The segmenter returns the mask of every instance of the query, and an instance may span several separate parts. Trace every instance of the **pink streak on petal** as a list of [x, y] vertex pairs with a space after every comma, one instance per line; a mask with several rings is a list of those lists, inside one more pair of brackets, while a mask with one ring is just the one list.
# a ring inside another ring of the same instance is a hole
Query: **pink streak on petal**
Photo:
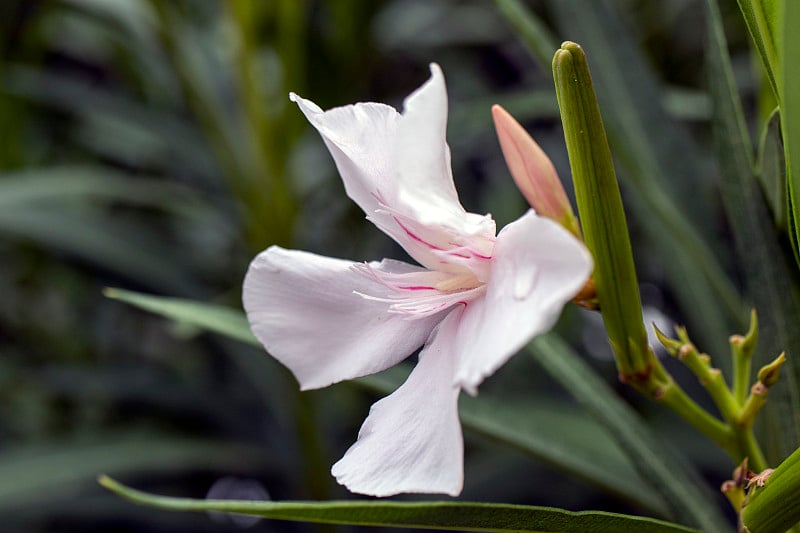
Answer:
[[407, 228], [397, 217], [392, 217], [395, 221], [403, 230], [406, 234], [414, 240], [419, 242], [427, 246], [432, 249], [438, 250], [442, 250], [442, 248], [436, 246], [424, 240]]

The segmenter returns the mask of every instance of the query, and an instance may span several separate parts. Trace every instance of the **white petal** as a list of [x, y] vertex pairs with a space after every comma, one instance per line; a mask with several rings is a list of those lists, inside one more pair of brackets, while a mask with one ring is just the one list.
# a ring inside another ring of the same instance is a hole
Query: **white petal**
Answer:
[[[243, 302], [253, 332], [271, 354], [293, 372], [303, 389], [320, 388], [339, 381], [375, 373], [396, 364], [421, 346], [433, 328], [442, 318], [441, 314], [410, 320], [401, 315], [389, 312], [387, 302], [366, 299], [355, 292], [386, 298], [391, 295], [391, 290], [354, 269], [352, 262], [272, 246], [256, 257], [251, 264], [244, 281]], [[371, 264], [374, 270], [404, 273], [421, 269], [400, 262], [385, 261]]]
[[397, 171], [396, 190], [388, 199], [387, 205], [404, 217], [404, 229], [411, 229], [417, 238], [401, 243], [413, 257], [430, 268], [436, 268], [436, 257], [432, 257], [428, 250], [419, 247], [420, 239], [438, 251], [461, 247], [480, 248], [481, 252], [490, 252], [495, 233], [495, 225], [491, 217], [467, 213], [461, 205], [453, 181], [450, 152], [446, 139], [448, 104], [444, 77], [438, 64], [430, 64], [431, 78], [422, 86], [405, 100], [403, 113], [399, 122], [394, 155]]
[[290, 99], [296, 103], [312, 125], [319, 131], [335, 162], [343, 181], [348, 196], [358, 204], [370, 218], [374, 216], [379, 204], [378, 198], [388, 195], [395, 187], [394, 183], [396, 174], [392, 160], [396, 139], [399, 114], [392, 106], [376, 103], [361, 103], [339, 107], [324, 111], [312, 102], [291, 92]]
[[463, 442], [457, 408], [459, 390], [453, 382], [456, 355], [454, 338], [461, 316], [461, 309], [454, 309], [441, 323], [430, 342], [420, 354], [420, 360], [405, 383], [395, 392], [372, 406], [369, 416], [361, 428], [357, 441], [333, 467], [332, 472], [339, 482], [353, 492], [378, 496], [388, 496], [400, 493], [443, 493], [455, 496], [460, 493], [463, 485]]
[[421, 231], [423, 239], [434, 244], [440, 249], [471, 245], [474, 237], [493, 239], [495, 232], [494, 221], [489, 217], [466, 212], [459, 201], [453, 181], [453, 174], [450, 164], [450, 149], [447, 143], [447, 92], [442, 71], [437, 64], [431, 63], [431, 78], [404, 101], [403, 114], [399, 122], [394, 156], [397, 166], [397, 186], [391, 207], [423, 226], [427, 226], [427, 231]]
[[438, 217], [447, 214], [458, 216], [464, 213], [453, 182], [449, 148], [446, 142], [448, 103], [444, 77], [439, 66], [435, 64], [430, 64], [431, 78], [405, 100], [403, 114], [399, 124], [395, 154], [395, 160], [398, 166], [398, 192], [400, 204], [413, 208], [421, 203], [435, 208], [430, 215]]
[[593, 265], [590, 254], [583, 244], [557, 223], [529, 211], [526, 215], [505, 227], [498, 236], [493, 255], [491, 272], [485, 297], [468, 304], [457, 336], [460, 360], [456, 380], [463, 388], [474, 394], [477, 386], [534, 337], [549, 330], [558, 318], [564, 305], [582, 288], [592, 271]]
[[475, 265], [443, 265], [442, 251], [446, 259], [449, 250], [465, 248], [479, 255], [490, 255], [495, 233], [495, 224], [491, 217], [467, 213], [459, 202], [453, 182], [449, 149], [446, 143], [447, 98], [443, 75], [437, 65], [431, 64], [431, 79], [406, 99], [403, 115], [385, 104], [361, 103], [323, 111], [317, 105], [294, 94], [290, 95], [311, 123], [321, 134], [335, 161], [344, 183], [348, 196], [362, 208], [372, 222], [396, 241], [416, 260], [431, 269], [458, 272], [471, 269], [481, 280], [485, 269], [480, 260], [474, 261]]

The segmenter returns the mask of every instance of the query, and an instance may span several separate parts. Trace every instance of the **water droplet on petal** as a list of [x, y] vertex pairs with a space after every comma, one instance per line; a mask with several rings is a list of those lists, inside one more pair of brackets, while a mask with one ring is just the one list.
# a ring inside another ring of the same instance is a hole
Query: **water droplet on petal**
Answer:
[[532, 270], [534, 271], [527, 272], [526, 275], [519, 275], [514, 276], [513, 295], [514, 298], [518, 300], [524, 300], [528, 298], [533, 291], [536, 285], [538, 277], [538, 270]]
[[281, 272], [281, 267], [274, 262], [267, 258], [261, 262], [260, 267], [265, 270], [271, 273], [276, 273], [276, 274]]

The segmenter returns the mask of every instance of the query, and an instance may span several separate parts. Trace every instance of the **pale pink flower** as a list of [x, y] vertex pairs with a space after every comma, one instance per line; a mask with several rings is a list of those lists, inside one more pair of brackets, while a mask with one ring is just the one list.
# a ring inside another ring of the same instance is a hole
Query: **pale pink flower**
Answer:
[[243, 301], [253, 332], [270, 353], [293, 372], [304, 391], [375, 373], [397, 364], [422, 346], [418, 363], [402, 387], [373, 406], [354, 444], [331, 470], [338, 481], [354, 492], [382, 496], [406, 492], [459, 494], [463, 484], [463, 442], [457, 408], [460, 389], [475, 393], [479, 384], [535, 336], [549, 329], [592, 272], [592, 261], [584, 245], [556, 223], [529, 211], [496, 235], [492, 216], [467, 213], [459, 202], [452, 178], [449, 147], [446, 143], [447, 96], [441, 68], [432, 63], [430, 80], [405, 100], [403, 114], [384, 104], [362, 103], [323, 111], [310, 101], [290, 95], [323, 138], [336, 163], [348, 195], [363, 209], [370, 221], [401, 245], [422, 267], [387, 259], [378, 262], [360, 263], [271, 246], [254, 259], [244, 281]]

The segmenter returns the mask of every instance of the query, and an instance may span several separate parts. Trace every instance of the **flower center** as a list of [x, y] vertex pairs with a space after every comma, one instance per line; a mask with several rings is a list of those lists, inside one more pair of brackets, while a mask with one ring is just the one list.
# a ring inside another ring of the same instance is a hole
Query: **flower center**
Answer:
[[448, 293], [458, 292], [475, 288], [482, 284], [471, 271], [467, 273], [453, 275], [441, 281], [434, 286], [435, 289], [441, 292]]
[[426, 270], [417, 270], [402, 272], [389, 272], [375, 268], [369, 264], [365, 263], [352, 266], [352, 268], [377, 283], [369, 292], [355, 291], [358, 295], [369, 300], [389, 303], [389, 312], [406, 315], [410, 319], [427, 317], [445, 310], [455, 305], [466, 305], [484, 292], [486, 286], [471, 272], [454, 273]]

